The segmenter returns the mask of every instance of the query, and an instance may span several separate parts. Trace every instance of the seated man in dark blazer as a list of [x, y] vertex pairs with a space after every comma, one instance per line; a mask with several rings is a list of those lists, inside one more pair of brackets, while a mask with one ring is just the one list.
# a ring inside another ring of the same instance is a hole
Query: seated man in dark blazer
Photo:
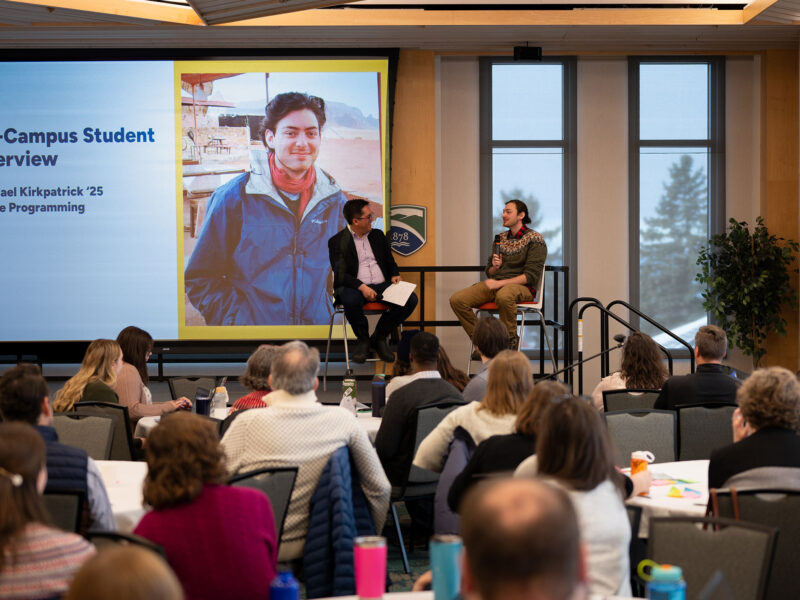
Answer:
[[725, 333], [719, 326], [709, 325], [700, 328], [695, 337], [695, 347], [694, 352], [697, 364], [696, 372], [688, 375], [671, 377], [664, 384], [654, 407], [658, 409], [675, 410], [678, 406], [692, 404], [735, 404], [737, 391], [742, 382], [727, 374], [720, 363], [727, 353], [727, 338]]
[[352, 357], [355, 363], [364, 363], [371, 348], [375, 349], [382, 360], [392, 363], [394, 356], [385, 338], [412, 313], [418, 302], [416, 295], [412, 293], [404, 306], [392, 305], [380, 318], [371, 337], [369, 335], [368, 322], [363, 310], [364, 303], [380, 300], [382, 292], [391, 284], [400, 281], [400, 275], [384, 232], [372, 228], [373, 215], [368, 202], [362, 199], [353, 199], [344, 204], [343, 214], [348, 226], [328, 240], [329, 256], [334, 276], [334, 292], [336, 300], [344, 306], [345, 315], [358, 339]]

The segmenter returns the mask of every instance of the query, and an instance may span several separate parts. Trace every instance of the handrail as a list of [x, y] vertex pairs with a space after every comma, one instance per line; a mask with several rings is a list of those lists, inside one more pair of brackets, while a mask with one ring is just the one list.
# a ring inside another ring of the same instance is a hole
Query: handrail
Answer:
[[690, 357], [690, 372], [694, 374], [696, 366], [693, 347], [687, 342], [673, 333], [673, 332], [633, 306], [629, 303], [620, 299], [611, 302], [605, 307], [609, 312], [613, 305], [621, 305], [629, 310], [655, 327], [675, 340], [688, 349]]
[[[572, 322], [572, 316], [577, 303], [586, 302], [580, 309], [577, 316], [577, 326], [578, 348], [575, 366], [570, 368], [566, 372], [566, 382], [574, 389], [574, 371], [576, 367], [578, 371], [578, 394], [583, 394], [583, 313], [590, 308], [596, 308], [600, 313], [600, 343], [601, 361], [601, 376], [607, 375], [609, 370], [608, 352], [610, 347], [609, 340], [609, 323], [607, 319], [611, 318], [631, 331], [638, 332], [638, 328], [609, 310], [610, 306], [617, 303], [628, 304], [621, 300], [615, 301], [604, 307], [599, 299], [592, 297], [580, 297], [575, 299], [570, 303], [568, 311], [570, 316], [569, 321]], [[671, 351], [657, 343], [658, 348], [665, 354], [668, 363], [668, 369], [671, 376], [674, 365]], [[664, 329], [661, 325], [655, 322], [649, 317], [640, 313], [637, 309], [631, 307], [632, 311], [638, 314], [659, 328]], [[571, 338], [567, 345], [567, 356], [572, 357]], [[685, 344], [686, 343], [671, 332], [667, 332], [673, 337]]]

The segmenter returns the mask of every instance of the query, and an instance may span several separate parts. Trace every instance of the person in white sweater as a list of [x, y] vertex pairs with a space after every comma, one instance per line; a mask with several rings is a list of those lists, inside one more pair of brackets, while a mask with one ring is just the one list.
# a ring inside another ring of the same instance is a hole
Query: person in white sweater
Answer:
[[593, 404], [598, 410], [603, 411], [603, 391], [635, 389], [660, 390], [669, 375], [664, 365], [664, 356], [657, 345], [649, 335], [639, 332], [634, 332], [625, 340], [620, 370], [602, 378], [595, 388], [592, 393]]
[[462, 427], [472, 438], [476, 445], [494, 435], [509, 434], [513, 432], [518, 409], [533, 387], [532, 373], [529, 361], [522, 353], [509, 350], [505, 350], [496, 355], [490, 364], [486, 394], [482, 402], [472, 402], [449, 413], [421, 443], [414, 458], [413, 464], [419, 467], [437, 472], [441, 472], [448, 449], [457, 427]]
[[543, 416], [538, 436], [536, 454], [522, 462], [515, 472], [515, 477], [534, 476], [549, 480], [564, 488], [570, 497], [577, 511], [581, 540], [586, 548], [590, 593], [605, 596], [631, 596], [630, 580], [629, 547], [631, 533], [629, 521], [623, 502], [624, 478], [615, 468], [609, 436], [598, 412], [584, 400], [571, 396], [550, 405]]
[[302, 342], [294, 341], [283, 345], [272, 362], [269, 386], [275, 391], [269, 394], [270, 409], [244, 411], [231, 425], [222, 440], [230, 475], [268, 467], [299, 466], [298, 473], [285, 521], [279, 552], [278, 561], [286, 561], [301, 557], [308, 528], [309, 504], [323, 470], [333, 452], [343, 446], [347, 446], [358, 471], [361, 486], [368, 501], [377, 532], [382, 530], [389, 506], [391, 487], [367, 434], [348, 411], [337, 406], [328, 408], [317, 402], [315, 391], [318, 385], [319, 352]]

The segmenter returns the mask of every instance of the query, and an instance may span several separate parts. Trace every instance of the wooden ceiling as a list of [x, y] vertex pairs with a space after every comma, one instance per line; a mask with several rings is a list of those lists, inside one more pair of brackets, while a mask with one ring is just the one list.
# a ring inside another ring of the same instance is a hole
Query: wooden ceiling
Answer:
[[546, 53], [714, 52], [752, 52], [768, 48], [797, 48], [800, 29], [800, 0], [756, 0], [746, 5], [740, 0], [720, 0], [714, 3], [682, 0], [642, 0], [622, 3], [617, 0], [544, 0], [537, 2], [518, 0], [461, 0], [364, 0], [357, 2], [322, 0], [0, 0], [0, 48], [188, 47], [221, 48], [321, 48], [392, 47], [429, 49], [446, 53], [507, 53], [514, 45], [540, 45]]

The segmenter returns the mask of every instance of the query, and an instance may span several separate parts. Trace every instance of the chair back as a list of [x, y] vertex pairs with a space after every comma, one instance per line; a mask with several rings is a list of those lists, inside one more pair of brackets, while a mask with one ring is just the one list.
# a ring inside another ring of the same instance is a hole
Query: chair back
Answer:
[[660, 390], [641, 389], [627, 389], [625, 390], [607, 390], [603, 391], [603, 404], [605, 412], [610, 412], [622, 410], [639, 409], [653, 409], [656, 401], [660, 393]]
[[166, 560], [166, 554], [162, 546], [140, 536], [130, 533], [124, 533], [116, 531], [88, 530], [86, 537], [100, 552], [105, 548], [120, 545], [133, 545], [145, 548], [159, 555], [162, 559]]
[[167, 379], [172, 399], [175, 400], [181, 397], [186, 397], [194, 400], [197, 388], [204, 388], [213, 391], [216, 387], [217, 379], [213, 377], [175, 377]]
[[603, 412], [603, 416], [615, 447], [615, 464], [621, 467], [626, 467], [630, 465], [631, 452], [639, 450], [646, 450], [653, 453], [657, 462], [671, 462], [675, 460], [676, 454], [676, 417], [674, 411], [638, 409]]
[[114, 421], [108, 417], [94, 416], [88, 413], [80, 412], [68, 412], [55, 414], [51, 425], [56, 430], [60, 442], [84, 450], [88, 456], [95, 460], [110, 460], [112, 443], [114, 431]]
[[800, 598], [800, 580], [795, 572], [798, 547], [800, 536], [800, 490], [789, 491], [772, 489], [735, 491], [735, 503], [731, 491], [722, 489], [716, 492], [718, 509], [714, 511], [719, 516], [777, 528], [779, 533], [773, 562], [766, 594], [766, 599]]
[[220, 440], [223, 437], [232, 424], [235, 419], [240, 415], [250, 409], [244, 409], [235, 411], [227, 416], [220, 424], [219, 432]]
[[51, 492], [47, 491], [43, 494], [43, 501], [46, 509], [50, 516], [53, 525], [65, 531], [76, 533], [82, 533], [84, 506], [86, 498], [85, 493], [81, 490], [60, 490]]
[[111, 403], [88, 401], [74, 404], [76, 411], [82, 414], [110, 418], [114, 424], [114, 431], [111, 445], [110, 460], [130, 461], [134, 459], [132, 431], [128, 414], [128, 410], [126, 406]]
[[692, 517], [651, 518], [648, 545], [650, 558], [659, 563], [666, 563], [680, 566], [690, 594], [696, 597], [718, 570], [722, 574], [735, 600], [763, 600], [767, 585], [776, 542], [776, 529], [769, 527], [723, 519], [716, 519]]
[[724, 404], [691, 404], [677, 407], [678, 431], [678, 460], [694, 460], [709, 459], [713, 450], [733, 443], [731, 428], [731, 419], [736, 406]]
[[240, 474], [230, 479], [228, 483], [232, 485], [257, 489], [266, 494], [270, 501], [275, 519], [277, 539], [281, 539], [285, 519], [292, 494], [298, 471], [298, 467], [277, 467], [260, 469]]
[[[415, 426], [414, 449], [412, 456], [415, 456], [421, 443], [451, 411], [463, 405], [463, 401], [454, 403], [438, 403], [419, 407], [415, 411]], [[439, 474], [429, 470], [420, 468], [412, 464], [410, 468], [407, 484], [430, 484], [438, 481]]]

